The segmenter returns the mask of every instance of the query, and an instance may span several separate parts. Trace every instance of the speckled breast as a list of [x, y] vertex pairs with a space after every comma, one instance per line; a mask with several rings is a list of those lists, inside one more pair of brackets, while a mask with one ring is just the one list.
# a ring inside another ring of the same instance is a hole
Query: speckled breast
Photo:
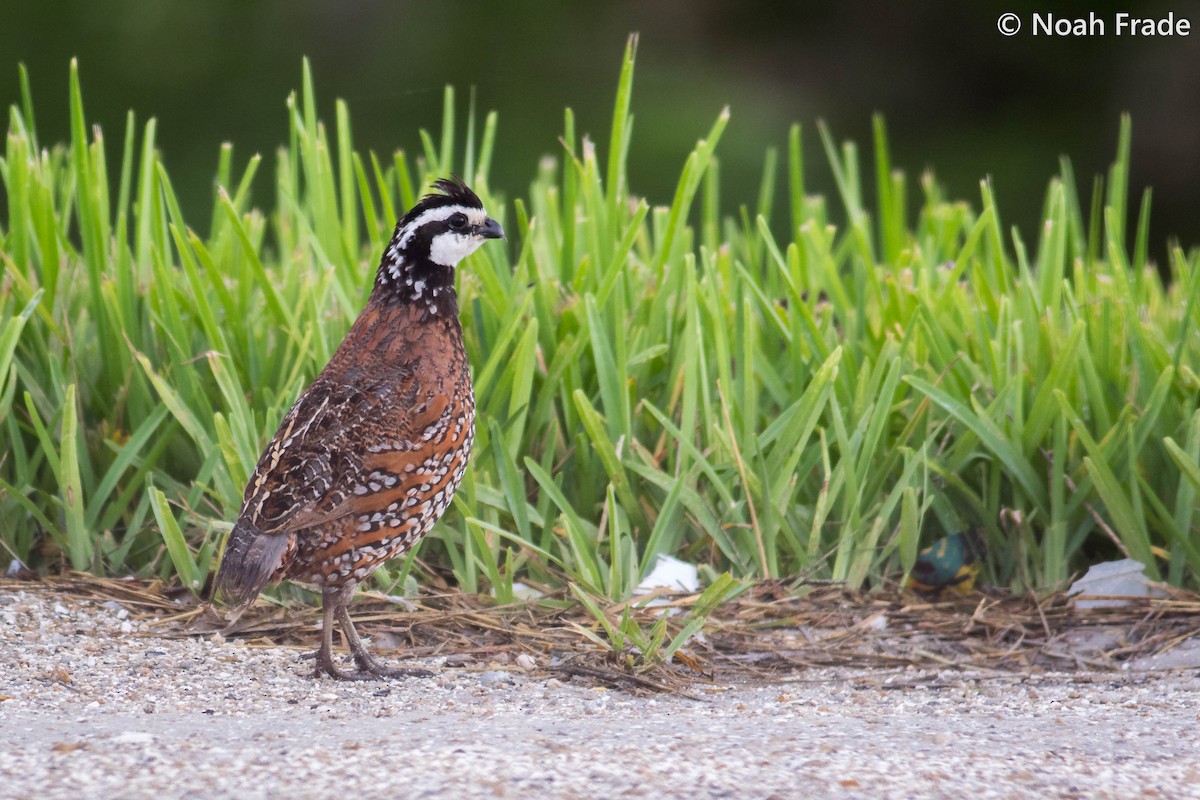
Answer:
[[445, 405], [443, 413], [409, 439], [376, 444], [352, 493], [362, 498], [354, 514], [297, 532], [277, 577], [321, 587], [366, 579], [380, 564], [405, 552], [427, 533], [448, 508], [465, 474], [474, 439], [475, 406], [469, 379], [464, 390], [455, 391], [453, 400]]

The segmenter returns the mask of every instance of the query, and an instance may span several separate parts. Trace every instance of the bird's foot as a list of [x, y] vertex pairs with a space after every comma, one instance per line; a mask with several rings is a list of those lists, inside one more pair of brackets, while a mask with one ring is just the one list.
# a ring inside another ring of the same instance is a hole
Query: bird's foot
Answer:
[[347, 670], [336, 665], [331, 657], [319, 650], [302, 654], [301, 659], [317, 661], [311, 676], [317, 678], [328, 676], [336, 680], [355, 681], [365, 681], [395, 678], [429, 678], [435, 676], [431, 671], [417, 668], [389, 668], [368, 655], [364, 656], [354, 655], [357, 670]]
[[359, 670], [345, 670], [336, 665], [331, 655], [322, 650], [302, 654], [301, 658], [305, 660], [315, 660], [316, 664], [310, 676], [316, 678], [328, 676], [336, 680], [357, 681], [377, 680], [378, 677], [370, 673]]
[[323, 666], [319, 666], [311, 673], [310, 677], [318, 679], [327, 676], [340, 681], [371, 681], [378, 680], [377, 676], [371, 674], [358, 671], [349, 671], [340, 669], [336, 667]]
[[429, 678], [435, 676], [431, 671], [419, 668], [387, 667], [366, 653], [354, 653], [355, 664], [359, 667], [359, 674], [365, 674], [379, 678]]

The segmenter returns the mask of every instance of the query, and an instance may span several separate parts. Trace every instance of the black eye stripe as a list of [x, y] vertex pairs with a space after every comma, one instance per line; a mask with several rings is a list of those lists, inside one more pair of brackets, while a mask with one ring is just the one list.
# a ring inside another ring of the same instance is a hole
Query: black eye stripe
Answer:
[[454, 213], [447, 220], [449, 227], [454, 230], [461, 230], [467, 225], [467, 217], [461, 213]]

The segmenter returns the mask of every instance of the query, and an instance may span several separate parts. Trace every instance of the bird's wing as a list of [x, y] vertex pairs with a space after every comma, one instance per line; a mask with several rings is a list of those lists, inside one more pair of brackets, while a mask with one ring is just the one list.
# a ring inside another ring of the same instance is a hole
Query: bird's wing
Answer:
[[369, 508], [371, 500], [366, 490], [376, 463], [384, 456], [397, 457], [420, 444], [420, 433], [439, 410], [430, 404], [411, 374], [398, 381], [384, 381], [368, 384], [339, 382], [318, 378], [288, 412], [271, 442], [267, 445], [247, 486], [241, 516], [262, 534], [284, 534], [356, 513], [358, 504]]

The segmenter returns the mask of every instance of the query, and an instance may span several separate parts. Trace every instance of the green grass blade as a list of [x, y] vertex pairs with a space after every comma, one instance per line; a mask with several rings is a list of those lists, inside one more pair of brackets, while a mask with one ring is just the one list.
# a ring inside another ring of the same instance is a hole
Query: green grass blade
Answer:
[[194, 594], [198, 596], [202, 586], [198, 567], [175, 517], [169, 507], [167, 498], [161, 490], [151, 487], [149, 491], [150, 502], [169, 555], [182, 582]]

